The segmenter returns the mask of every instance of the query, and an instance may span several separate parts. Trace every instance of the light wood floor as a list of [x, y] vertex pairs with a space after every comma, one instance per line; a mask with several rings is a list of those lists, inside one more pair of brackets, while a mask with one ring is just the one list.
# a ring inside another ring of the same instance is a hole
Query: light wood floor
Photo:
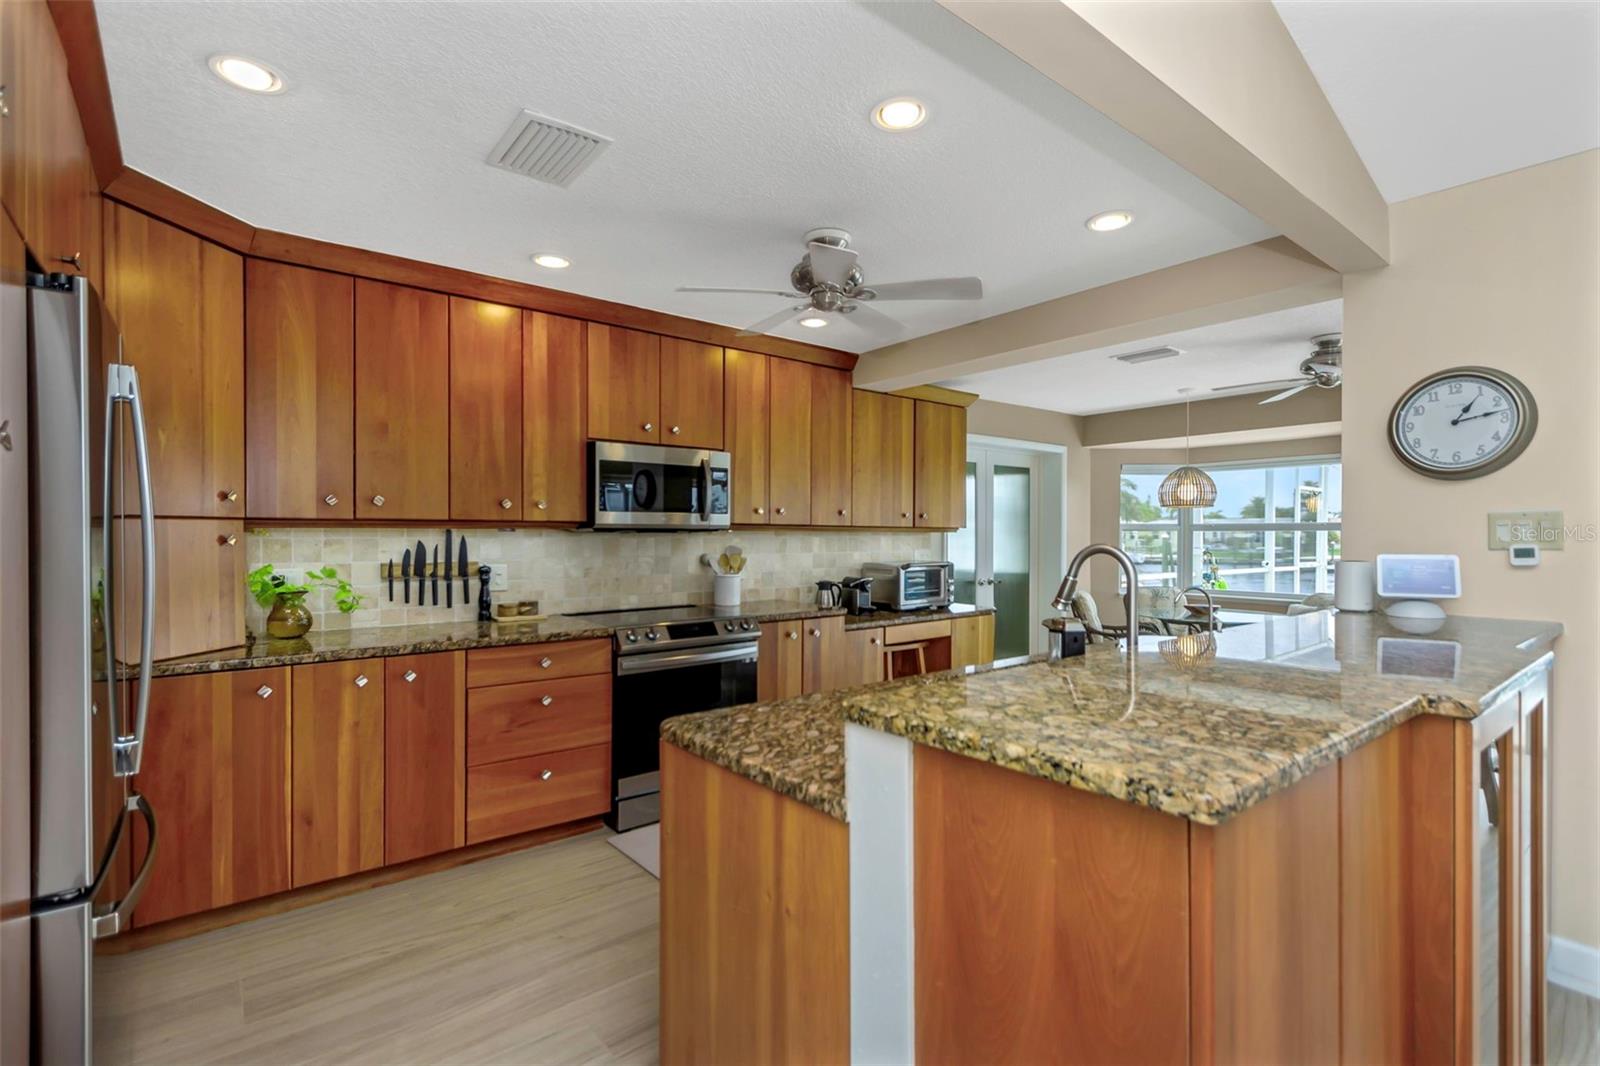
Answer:
[[[124, 1063], [654, 1063], [657, 1059], [658, 883], [594, 833], [133, 953], [96, 960], [96, 1060], [108, 1066]], [[1600, 1001], [1551, 985], [1551, 1062], [1556, 1066], [1600, 1065]]]
[[657, 1060], [658, 882], [594, 833], [152, 948], [96, 960], [96, 1059], [101, 1064], [149, 1063], [653, 1063]]

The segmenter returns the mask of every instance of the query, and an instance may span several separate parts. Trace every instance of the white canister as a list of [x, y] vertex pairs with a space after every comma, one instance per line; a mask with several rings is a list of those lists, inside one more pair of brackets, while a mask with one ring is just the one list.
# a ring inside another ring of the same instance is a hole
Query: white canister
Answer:
[[1335, 566], [1335, 581], [1334, 604], [1339, 611], [1369, 612], [1374, 609], [1375, 586], [1374, 564], [1370, 561], [1340, 559]]
[[741, 574], [716, 574], [714, 580], [713, 605], [720, 607], [735, 607], [741, 604]]

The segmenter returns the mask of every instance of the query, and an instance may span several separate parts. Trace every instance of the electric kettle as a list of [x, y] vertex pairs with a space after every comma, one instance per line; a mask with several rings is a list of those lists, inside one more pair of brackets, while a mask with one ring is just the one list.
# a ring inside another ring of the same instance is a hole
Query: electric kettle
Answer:
[[828, 609], [840, 607], [843, 600], [843, 586], [838, 582], [826, 580], [817, 580], [816, 607]]

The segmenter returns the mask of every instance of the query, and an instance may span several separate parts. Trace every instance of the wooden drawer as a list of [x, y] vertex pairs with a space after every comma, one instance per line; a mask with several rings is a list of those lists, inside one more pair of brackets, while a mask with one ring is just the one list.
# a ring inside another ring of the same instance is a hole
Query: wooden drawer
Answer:
[[950, 619], [928, 621], [889, 626], [885, 628], [884, 640], [886, 644], [892, 645], [950, 637], [952, 632]]
[[472, 691], [467, 698], [467, 765], [474, 766], [537, 754], [610, 743], [611, 721], [611, 677], [607, 674], [496, 686]]
[[605, 813], [610, 807], [610, 745], [599, 745], [567, 751], [510, 760], [472, 768], [468, 771], [466, 837], [469, 844]]
[[474, 650], [468, 652], [467, 684], [470, 688], [594, 674], [611, 674], [612, 643], [606, 639], [591, 640], [545, 643]]

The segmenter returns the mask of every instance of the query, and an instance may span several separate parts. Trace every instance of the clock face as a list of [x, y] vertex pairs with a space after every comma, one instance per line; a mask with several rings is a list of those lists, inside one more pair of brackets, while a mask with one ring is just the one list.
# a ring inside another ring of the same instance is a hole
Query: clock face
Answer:
[[1525, 447], [1533, 432], [1534, 411], [1531, 397], [1515, 378], [1467, 367], [1435, 375], [1414, 386], [1395, 407], [1390, 428], [1391, 443], [1400, 458], [1419, 472], [1442, 478], [1460, 478], [1481, 475], [1506, 464]]

